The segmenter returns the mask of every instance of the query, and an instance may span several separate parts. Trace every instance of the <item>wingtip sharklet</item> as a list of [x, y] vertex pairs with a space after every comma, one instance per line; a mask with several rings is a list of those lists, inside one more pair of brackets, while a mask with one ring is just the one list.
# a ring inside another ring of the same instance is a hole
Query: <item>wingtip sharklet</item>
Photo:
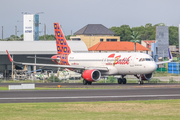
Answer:
[[7, 53], [10, 61], [13, 62], [13, 60], [10, 55], [7, 49], [6, 51]]
[[168, 47], [169, 59], [171, 62], [172, 60], [172, 56], [170, 51]]

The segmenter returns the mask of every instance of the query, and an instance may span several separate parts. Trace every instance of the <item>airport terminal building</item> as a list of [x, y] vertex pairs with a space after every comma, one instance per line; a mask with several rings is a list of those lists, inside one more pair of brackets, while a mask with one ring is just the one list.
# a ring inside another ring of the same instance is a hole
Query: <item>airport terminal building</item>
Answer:
[[[38, 63], [51, 64], [55, 64], [50, 60], [45, 60], [33, 58], [27, 58], [27, 56], [38, 57], [46, 57], [51, 58], [52, 56], [57, 54], [56, 43], [55, 39], [54, 41], [0, 41], [0, 72], [1, 74], [5, 72], [10, 75], [11, 75], [11, 71], [14, 69], [17, 69], [24, 66], [18, 65], [13, 65], [13, 63], [11, 63], [6, 52], [6, 50], [8, 50], [14, 61], [18, 62], [33, 63]], [[82, 41], [68, 41], [67, 40], [68, 44], [73, 52], [87, 52], [88, 50], [84, 42]], [[38, 67], [28, 66], [28, 71], [29, 71], [41, 68], [42, 69], [52, 69], [50, 68], [46, 68]]]

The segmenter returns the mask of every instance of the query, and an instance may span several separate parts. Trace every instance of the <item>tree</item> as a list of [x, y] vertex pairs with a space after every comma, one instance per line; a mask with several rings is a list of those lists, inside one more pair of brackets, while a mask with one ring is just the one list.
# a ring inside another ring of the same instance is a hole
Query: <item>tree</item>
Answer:
[[131, 27], [130, 29], [129, 25], [123, 25], [119, 27], [113, 27], [109, 29], [112, 30], [114, 33], [115, 31], [115, 36], [120, 36], [121, 41], [129, 41], [133, 38], [131, 38], [132, 32]]
[[138, 36], [139, 33], [134, 31], [133, 32], [132, 36], [131, 36], [133, 40], [138, 40], [139, 38], [139, 34]]
[[[109, 28], [115, 33], [115, 36], [119, 36], [121, 37], [121, 41], [128, 41], [133, 39], [134, 40], [138, 40], [136, 39], [143, 40], [155, 40], [156, 38], [156, 26], [165, 26], [165, 24], [164, 23], [160, 23], [153, 25], [151, 23], [147, 23], [145, 26], [135, 27], [130, 28], [129, 25], [123, 25], [119, 27], [113, 27]], [[178, 46], [179, 45], [178, 38], [178, 27], [174, 26], [169, 26], [169, 45], [174, 45]]]
[[178, 33], [178, 27], [174, 26], [170, 26], [169, 29], [169, 45], [174, 45], [179, 46]]
[[70, 40], [70, 36], [72, 35], [69, 35], [65, 36], [66, 40]]
[[153, 26], [152, 25], [151, 23], [147, 23], [145, 26], [135, 27], [132, 28], [132, 30], [138, 32], [139, 34], [139, 39], [142, 40], [155, 40], [155, 28], [157, 27]]
[[20, 37], [21, 37], [22, 40], [24, 37], [23, 33]]
[[[54, 35], [50, 34], [52, 35], [47, 35], [39, 36], [39, 40], [56, 40], [55, 37], [55, 35]], [[70, 40], [70, 36], [72, 35], [67, 35], [69, 36], [65, 36], [66, 40]]]
[[[147, 40], [155, 40], [156, 30], [156, 26], [165, 26], [165, 24], [163, 23], [155, 24], [154, 27], [151, 23], [147, 23], [145, 26], [135, 27], [130, 28], [129, 25], [123, 25], [120, 27], [114, 27], [110, 28], [114, 33], [115, 31], [115, 36], [119, 36], [121, 37], [121, 41], [128, 41], [132, 39]], [[138, 33], [138, 35], [134, 35], [136, 34]]]
[[39, 40], [55, 40], [55, 35], [50, 34], [52, 35], [47, 35], [39, 36]]

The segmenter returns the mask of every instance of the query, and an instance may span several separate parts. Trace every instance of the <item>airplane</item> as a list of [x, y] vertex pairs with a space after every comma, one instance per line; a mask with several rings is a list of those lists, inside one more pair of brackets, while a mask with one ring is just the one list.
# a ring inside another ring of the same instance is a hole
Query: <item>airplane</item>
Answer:
[[157, 65], [160, 64], [171, 62], [172, 60], [171, 54], [169, 50], [168, 49], [169, 55], [169, 59], [168, 61], [160, 62], [155, 62], [151, 56], [147, 54], [143, 53], [73, 53], [68, 45], [64, 35], [59, 25], [59, 23], [54, 23], [54, 27], [56, 42], [57, 51], [57, 55], [52, 56], [51, 58], [37, 57], [35, 58], [40, 59], [47, 59], [52, 60], [52, 61], [57, 64], [47, 64], [29, 63], [15, 62], [11, 57], [8, 51], [6, 49], [6, 51], [11, 62], [15, 63], [16, 64], [28, 65], [39, 66], [45, 66], [61, 68], [65, 68], [78, 73], [81, 73], [83, 78], [83, 84], [86, 85], [91, 85], [93, 81], [94, 82], [96, 82], [102, 78], [100, 77], [105, 75], [107, 76], [111, 75], [115, 76], [116, 75], [120, 75], [121, 77], [117, 79], [118, 84], [126, 84], [127, 82], [126, 78], [124, 77], [127, 75], [133, 75], [137, 77], [139, 79], [138, 84], [143, 84], [145, 80], [149, 80], [153, 77], [153, 72], [157, 69]]

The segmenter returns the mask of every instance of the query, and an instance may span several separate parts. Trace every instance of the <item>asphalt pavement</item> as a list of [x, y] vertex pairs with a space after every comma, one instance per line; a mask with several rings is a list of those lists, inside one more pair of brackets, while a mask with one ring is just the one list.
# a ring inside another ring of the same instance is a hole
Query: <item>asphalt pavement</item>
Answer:
[[180, 99], [180, 88], [176, 87], [178, 88], [149, 88], [123, 89], [88, 89], [74, 90], [76, 89], [68, 90], [20, 90], [4, 91], [0, 91], [0, 103], [15, 103], [34, 102], [75, 102], [102, 101], [121, 101], [140, 100], [149, 100], [168, 99]]

